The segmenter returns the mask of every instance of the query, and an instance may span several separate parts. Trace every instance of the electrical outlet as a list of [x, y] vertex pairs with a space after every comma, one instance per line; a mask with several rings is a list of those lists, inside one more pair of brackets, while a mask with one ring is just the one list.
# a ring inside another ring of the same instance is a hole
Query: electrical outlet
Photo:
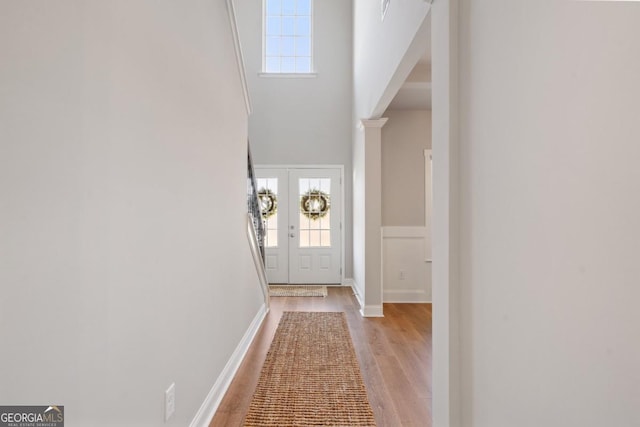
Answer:
[[165, 392], [165, 422], [171, 418], [175, 411], [175, 383], [172, 383], [169, 388]]
[[406, 274], [404, 270], [400, 270], [399, 275], [399, 279], [401, 280], [405, 280], [406, 278]]

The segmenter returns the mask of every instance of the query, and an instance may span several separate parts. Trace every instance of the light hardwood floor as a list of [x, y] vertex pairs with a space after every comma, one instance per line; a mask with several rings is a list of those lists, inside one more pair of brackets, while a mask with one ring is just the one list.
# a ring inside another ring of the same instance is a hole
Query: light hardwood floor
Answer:
[[329, 288], [328, 297], [280, 297], [271, 299], [271, 309], [249, 350], [237, 374], [210, 424], [210, 427], [241, 426], [251, 400], [263, 362], [283, 311], [345, 311], [350, 331], [376, 421], [379, 427], [415, 426], [431, 427], [431, 399], [432, 315], [431, 304], [384, 304], [384, 318], [362, 318], [358, 310], [359, 306], [349, 287]]

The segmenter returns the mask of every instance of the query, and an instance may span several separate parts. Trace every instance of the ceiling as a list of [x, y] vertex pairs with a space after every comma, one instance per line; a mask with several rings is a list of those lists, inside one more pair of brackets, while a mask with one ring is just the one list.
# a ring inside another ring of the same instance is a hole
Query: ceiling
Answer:
[[392, 110], [431, 110], [431, 43], [429, 42], [426, 49], [389, 105], [387, 109]]
[[407, 82], [401, 87], [396, 95], [389, 105], [387, 109], [392, 110], [431, 110], [431, 82]]

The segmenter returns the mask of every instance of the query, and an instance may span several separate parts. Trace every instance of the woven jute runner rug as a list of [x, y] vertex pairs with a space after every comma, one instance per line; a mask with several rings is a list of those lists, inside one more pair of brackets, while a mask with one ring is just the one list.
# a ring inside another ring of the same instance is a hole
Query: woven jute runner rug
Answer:
[[302, 286], [282, 285], [270, 285], [269, 290], [270, 296], [275, 297], [327, 297], [327, 286], [312, 286], [306, 285]]
[[376, 426], [349, 333], [345, 314], [332, 312], [284, 312], [265, 360], [257, 387], [244, 422], [244, 426], [276, 426], [280, 427], [295, 426]]

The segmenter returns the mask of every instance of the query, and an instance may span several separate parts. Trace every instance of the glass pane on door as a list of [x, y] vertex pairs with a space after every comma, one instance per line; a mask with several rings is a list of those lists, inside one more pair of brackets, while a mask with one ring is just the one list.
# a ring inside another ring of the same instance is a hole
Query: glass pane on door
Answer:
[[265, 247], [270, 248], [278, 247], [278, 178], [258, 178], [257, 180], [258, 194], [262, 216], [265, 224], [266, 235], [265, 238]]
[[299, 247], [303, 248], [318, 247], [331, 247], [331, 240], [330, 235], [331, 228], [330, 221], [331, 199], [331, 180], [327, 178], [299, 178], [298, 182], [299, 194]]

